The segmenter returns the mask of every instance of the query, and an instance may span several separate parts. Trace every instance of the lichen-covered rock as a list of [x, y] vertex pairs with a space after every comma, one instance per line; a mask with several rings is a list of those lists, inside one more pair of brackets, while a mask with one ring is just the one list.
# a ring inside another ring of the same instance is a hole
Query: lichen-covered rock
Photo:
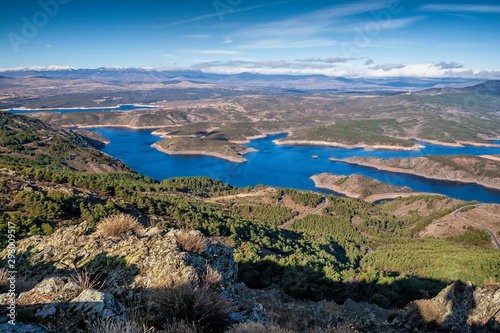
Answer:
[[[223, 288], [231, 287], [237, 280], [237, 265], [234, 261], [232, 249], [220, 243], [211, 241], [200, 234], [206, 241], [206, 248], [200, 253], [183, 251], [178, 245], [176, 240], [179, 230], [162, 231], [156, 228], [146, 228], [136, 235], [127, 234], [117, 238], [109, 238], [96, 233], [85, 223], [74, 226], [60, 228], [51, 235], [42, 237], [32, 237], [18, 241], [16, 255], [18, 263], [18, 270], [26, 274], [28, 278], [39, 280], [52, 275], [70, 275], [76, 270], [85, 269], [93, 274], [100, 274], [103, 280], [107, 280], [102, 290], [116, 296], [133, 289], [160, 287], [167, 281], [196, 281], [207, 272], [208, 267], [219, 272], [222, 277]], [[4, 260], [7, 253], [4, 249], [0, 256]]]
[[34, 325], [30, 324], [28, 325], [20, 323], [17, 323], [14, 325], [7, 323], [0, 325], [0, 332], [5, 333], [43, 333], [48, 332], [47, 330], [41, 327]]
[[473, 302], [475, 306], [469, 314], [466, 322], [470, 325], [474, 325], [481, 324], [490, 326], [492, 329], [500, 332], [500, 284], [495, 286], [490, 286], [474, 290], [473, 297]]
[[107, 319], [110, 318], [116, 318], [125, 319], [125, 310], [126, 310], [122, 304], [116, 300], [114, 296], [110, 294], [101, 292], [94, 289], [87, 289], [69, 303], [69, 309], [78, 313], [86, 317]]
[[436, 297], [428, 300], [417, 300], [409, 304], [406, 320], [411, 327], [429, 328], [432, 327], [447, 331], [460, 332], [470, 331], [475, 332], [481, 332], [500, 331], [500, 285], [478, 288], [474, 288], [470, 282], [465, 282], [457, 281], [442, 290]]
[[349, 322], [353, 322], [356, 326], [364, 328], [386, 328], [389, 326], [388, 319], [388, 311], [376, 305], [363, 302], [355, 302], [350, 299], [347, 299], [342, 306], [342, 307]]

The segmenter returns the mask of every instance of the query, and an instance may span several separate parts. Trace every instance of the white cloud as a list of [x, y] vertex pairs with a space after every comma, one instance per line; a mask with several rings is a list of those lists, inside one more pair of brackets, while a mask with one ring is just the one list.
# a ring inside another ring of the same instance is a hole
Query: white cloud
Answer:
[[373, 64], [373, 60], [372, 59], [368, 59], [365, 61], [365, 65], [369, 65]]
[[500, 6], [484, 5], [471, 5], [451, 4], [447, 5], [437, 4], [429, 4], [420, 7], [419, 9], [425, 11], [453, 12], [466, 12], [489, 13], [500, 13]]
[[230, 37], [226, 36], [225, 35], [223, 43], [225, 44], [232, 43], [233, 43], [233, 41]]
[[338, 23], [341, 18], [385, 8], [387, 5], [386, 1], [377, 0], [377, 1], [351, 3], [347, 4], [332, 6], [319, 10], [299, 15], [294, 16], [288, 19], [276, 21], [268, 23], [255, 25], [238, 31], [234, 34], [252, 38], [256, 36], [263, 37], [283, 37], [287, 36], [296, 37], [303, 37], [325, 32], [331, 24]]
[[306, 62], [310, 62], [310, 63], [314, 62], [331, 63], [344, 63], [350, 60], [352, 60], [355, 58], [351, 58], [333, 57], [329, 57], [324, 59], [322, 58], [312, 58], [300, 59], [296, 59], [296, 61]]
[[51, 45], [45, 45], [46, 48], [51, 48], [53, 46]]
[[464, 66], [455, 62], [451, 61], [453, 62], [445, 63], [447, 62], [441, 62], [435, 65], [435, 67], [437, 67], [441, 69], [452, 69], [463, 68]]
[[405, 65], [401, 64], [384, 64], [382, 65], [377, 65], [369, 68], [369, 69], [376, 70], [381, 70], [386, 72], [391, 71], [395, 69], [400, 69], [405, 67]]
[[170, 54], [165, 54], [167, 53], [161, 55], [164, 57], [166, 57], [176, 59], [180, 59], [180, 57]]
[[164, 28], [173, 26], [181, 24], [194, 22], [214, 17], [220, 17], [224, 15], [248, 11], [265, 7], [287, 3], [292, 1], [279, 1], [272, 3], [266, 4], [247, 7], [241, 8], [237, 8], [230, 10], [222, 12], [223, 13], [216, 12], [195, 17], [179, 21], [174, 22], [158, 27], [159, 28]]
[[198, 64], [192, 66], [193, 69], [203, 69], [207, 70], [215, 68], [241, 68], [243, 67], [247, 69], [260, 69], [258, 70], [269, 68], [306, 69], [326, 69], [334, 67], [334, 65], [328, 64], [314, 64], [302, 62], [292, 62], [281, 60], [283, 61], [263, 60], [252, 61], [244, 60], [236, 60], [232, 61], [217, 61], [205, 62]]
[[229, 50], [183, 50], [183, 52], [199, 54], [214, 55], [227, 55], [244, 54], [244, 52]]
[[305, 48], [322, 47], [336, 45], [339, 43], [337, 41], [320, 38], [292, 39], [277, 38], [272, 39], [267, 39], [254, 41], [240, 46], [240, 48], [245, 49], [286, 49]]
[[238, 61], [216, 62], [207, 62], [192, 66], [191, 68], [211, 73], [230, 74], [235, 74], [245, 72], [267, 74], [319, 75], [348, 77], [357, 78], [384, 77], [388, 78], [393, 77], [437, 78], [465, 78], [488, 79], [500, 79], [500, 70], [491, 70], [456, 68], [441, 68], [435, 64], [430, 63], [405, 65], [399, 64], [388, 64], [369, 67], [351, 68], [344, 66], [338, 66], [330, 64], [317, 64], [305, 62], [271, 61], [262, 60], [258, 61]]

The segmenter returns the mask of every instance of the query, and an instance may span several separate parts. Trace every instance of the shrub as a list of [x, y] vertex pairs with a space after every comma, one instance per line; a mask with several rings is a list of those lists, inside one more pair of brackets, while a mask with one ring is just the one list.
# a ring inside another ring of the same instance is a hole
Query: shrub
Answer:
[[[16, 285], [15, 290], [17, 294], [27, 291], [31, 290], [32, 288], [36, 286], [37, 282], [33, 280], [30, 280], [20, 275], [16, 275], [15, 284]], [[9, 278], [8, 269], [2, 268], [0, 271], [0, 292], [4, 293], [10, 290], [10, 281], [7, 279]]]
[[97, 232], [105, 236], [110, 237], [117, 237], [127, 232], [131, 231], [135, 233], [143, 227], [136, 218], [132, 216], [127, 214], [122, 213], [120, 214], [112, 215], [105, 218], [98, 224], [97, 228]]
[[99, 319], [87, 323], [87, 331], [92, 333], [96, 332], [103, 333], [198, 333], [195, 327], [184, 322], [180, 321], [167, 324], [163, 330], [159, 331], [152, 328], [148, 328], [144, 325], [140, 325], [133, 321], [128, 320], [126, 321], [113, 319], [112, 317], [107, 319]]
[[106, 281], [100, 282], [101, 275], [99, 274], [93, 277], [92, 276], [87, 270], [82, 271], [84, 272], [79, 272], [75, 270], [75, 274], [76, 275], [71, 278], [75, 284], [77, 284], [79, 289], [82, 291], [88, 289], [96, 289], [100, 290], [104, 285]]
[[8, 274], [8, 270], [6, 268], [2, 268], [1, 270], [0, 268], [0, 292], [5, 292], [9, 290], [9, 281], [7, 280], [9, 276]]
[[250, 322], [244, 322], [246, 323], [241, 323], [234, 326], [227, 333], [291, 333], [294, 332], [274, 325], [267, 327], [260, 323]]
[[222, 289], [222, 282], [223, 278], [220, 272], [208, 266], [206, 271], [204, 275], [200, 278], [202, 278], [203, 285], [210, 290], [219, 291]]
[[130, 322], [120, 320], [118, 321], [112, 317], [107, 319], [98, 319], [88, 324], [87, 327], [88, 332], [113, 333], [138, 333], [142, 332], [146, 333], [151, 331], [144, 329], [142, 329], [133, 323], [128, 323]]
[[232, 308], [232, 304], [228, 300], [222, 299], [218, 291], [212, 290], [206, 285], [200, 285], [191, 281], [186, 281], [182, 283], [171, 285], [164, 285], [158, 288], [151, 290], [150, 301], [151, 309], [150, 313], [155, 313], [156, 317], [154, 321], [156, 326], [164, 329], [169, 326], [165, 324], [165, 320], [169, 322], [182, 321], [193, 324], [199, 330], [205, 332], [222, 332], [229, 326], [230, 322], [229, 314]]
[[443, 315], [440, 310], [439, 306], [430, 300], [422, 299], [423, 300], [412, 301], [407, 307], [407, 315], [410, 325], [420, 327], [425, 327], [426, 324], [433, 323], [442, 323], [444, 319]]
[[183, 251], [194, 252], [200, 254], [204, 252], [207, 246], [207, 240], [202, 235], [186, 230], [182, 230], [177, 236], [176, 242]]

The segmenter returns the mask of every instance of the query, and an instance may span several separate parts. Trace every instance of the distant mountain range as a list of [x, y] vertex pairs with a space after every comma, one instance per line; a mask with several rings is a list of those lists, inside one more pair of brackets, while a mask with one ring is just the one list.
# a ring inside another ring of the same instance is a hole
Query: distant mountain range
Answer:
[[82, 69], [64, 66], [37, 67], [24, 67], [8, 69], [0, 69], [1, 77], [16, 78], [30, 76], [43, 76], [47, 78], [68, 79], [87, 79], [96, 82], [108, 82], [112, 81], [149, 83], [154, 82], [158, 83], [167, 80], [174, 80], [185, 81], [194, 80], [198, 82], [214, 84], [229, 87], [269, 87], [287, 89], [348, 91], [353, 90], [384, 90], [401, 91], [413, 89], [418, 90], [429, 88], [441, 88], [445, 87], [458, 88], [474, 85], [484, 81], [460, 78], [410, 78], [406, 77], [396, 78], [358, 78], [330, 77], [322, 75], [268, 75], [243, 72], [238, 74], [226, 74], [208, 73], [197, 70], [174, 69], [147, 67], [103, 67], [95, 69]]

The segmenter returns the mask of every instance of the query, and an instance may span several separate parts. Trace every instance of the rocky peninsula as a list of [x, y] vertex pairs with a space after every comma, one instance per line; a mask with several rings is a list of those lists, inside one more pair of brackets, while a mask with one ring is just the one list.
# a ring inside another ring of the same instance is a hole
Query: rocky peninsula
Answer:
[[201, 155], [212, 156], [236, 163], [243, 163], [249, 161], [242, 155], [249, 153], [258, 151], [255, 149], [250, 147], [246, 147], [239, 144], [226, 141], [222, 141], [199, 138], [183, 137], [178, 137], [176, 138], [166, 139], [155, 143], [151, 146], [162, 152], [172, 155]]
[[327, 173], [323, 173], [312, 176], [311, 178], [314, 182], [316, 187], [332, 190], [350, 197], [363, 199], [366, 201], [372, 202], [385, 199], [393, 199], [397, 197], [405, 197], [413, 195], [418, 195], [423, 194], [414, 191], [408, 187], [395, 186], [372, 178], [356, 174], [349, 176], [344, 176]]
[[396, 158], [384, 159], [372, 157], [353, 157], [342, 159], [330, 158], [331, 161], [341, 162], [375, 168], [379, 170], [409, 174], [431, 179], [455, 181], [466, 183], [475, 183], [489, 188], [500, 189], [500, 160], [478, 156], [458, 155], [451, 155], [449, 156], [423, 156], [407, 158]]

